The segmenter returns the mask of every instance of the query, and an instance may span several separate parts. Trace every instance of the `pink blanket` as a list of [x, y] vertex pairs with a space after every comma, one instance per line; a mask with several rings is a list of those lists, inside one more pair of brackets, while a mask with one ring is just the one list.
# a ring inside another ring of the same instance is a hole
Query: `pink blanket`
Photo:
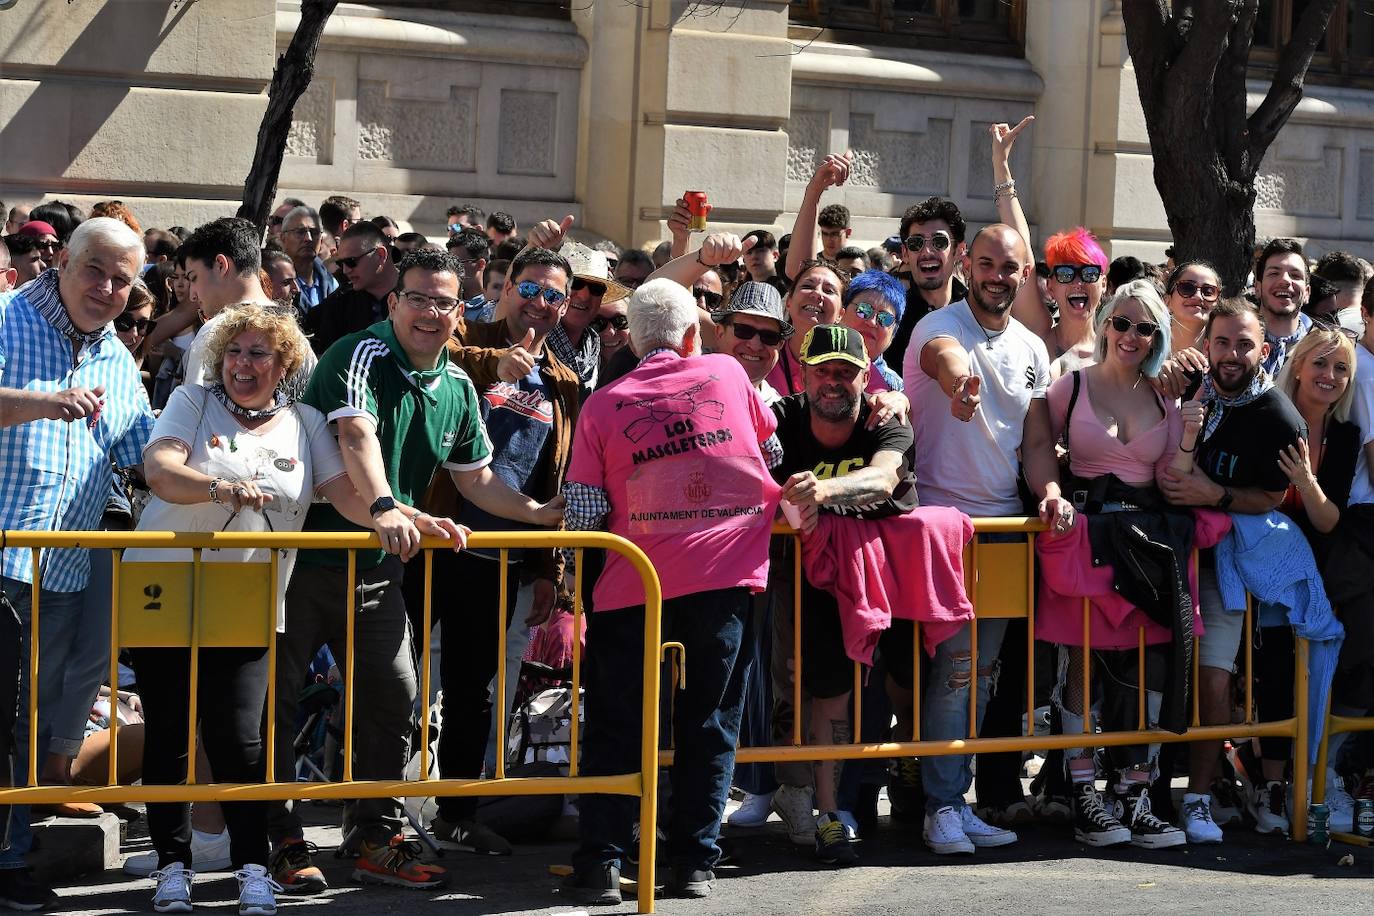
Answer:
[[804, 570], [812, 586], [830, 591], [837, 599], [847, 656], [870, 666], [879, 637], [894, 617], [919, 621], [927, 654], [975, 616], [964, 586], [963, 550], [975, 532], [970, 518], [953, 508], [921, 507], [903, 515], [877, 520], [852, 519], [821, 512], [816, 530], [801, 540]]
[[[1092, 647], [1102, 649], [1128, 649], [1137, 647], [1139, 629], [1144, 626], [1147, 644], [1167, 643], [1173, 638], [1170, 629], [1157, 623], [1114, 591], [1114, 571], [1110, 565], [1094, 566], [1086, 517], [1079, 516], [1070, 532], [1055, 538], [1042, 533], [1036, 539], [1036, 551], [1040, 562], [1035, 638], [1058, 644], [1081, 646], [1083, 641], [1082, 599], [1090, 598], [1090, 637]], [[1230, 529], [1230, 518], [1226, 513], [1207, 509], [1194, 509], [1196, 546], [1201, 549], [1215, 546]], [[1198, 597], [1197, 574], [1189, 559], [1188, 577], [1195, 611], [1194, 630], [1199, 636], [1203, 633]]]

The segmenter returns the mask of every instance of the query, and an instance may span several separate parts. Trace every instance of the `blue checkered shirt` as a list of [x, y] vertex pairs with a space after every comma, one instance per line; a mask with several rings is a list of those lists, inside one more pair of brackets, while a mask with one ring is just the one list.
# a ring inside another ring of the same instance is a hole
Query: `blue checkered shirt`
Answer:
[[[104, 387], [104, 403], [96, 423], [45, 419], [0, 429], [0, 528], [7, 530], [89, 530], [98, 528], [112, 485], [112, 462], [122, 468], [138, 464], [155, 422], [136, 364], [110, 325], [84, 336], [73, 328], [59, 297], [56, 270], [50, 270], [17, 290], [0, 294], [0, 387], [37, 392], [56, 392], [75, 387]], [[70, 592], [84, 590], [90, 573], [87, 549], [53, 549], [42, 552], [42, 587], [53, 591]], [[33, 584], [32, 555], [28, 548], [3, 549], [3, 576]]]

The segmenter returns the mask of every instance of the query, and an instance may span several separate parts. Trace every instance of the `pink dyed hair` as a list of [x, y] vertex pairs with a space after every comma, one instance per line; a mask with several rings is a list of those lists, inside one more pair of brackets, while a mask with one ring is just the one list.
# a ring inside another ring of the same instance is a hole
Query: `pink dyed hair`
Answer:
[[1045, 251], [1046, 261], [1051, 267], [1066, 264], [1078, 265], [1083, 264], [1093, 264], [1098, 266], [1105, 272], [1108, 267], [1108, 261], [1104, 252], [1091, 232], [1080, 226], [1068, 231], [1053, 235], [1045, 242]]

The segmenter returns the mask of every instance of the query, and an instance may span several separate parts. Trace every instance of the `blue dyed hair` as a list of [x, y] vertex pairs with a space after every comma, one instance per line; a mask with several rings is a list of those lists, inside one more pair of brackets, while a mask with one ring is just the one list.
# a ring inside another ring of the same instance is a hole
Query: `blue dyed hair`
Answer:
[[901, 282], [894, 276], [884, 271], [876, 269], [868, 269], [851, 278], [842, 300], [843, 306], [847, 309], [850, 304], [858, 295], [872, 291], [878, 292], [883, 300], [893, 308], [899, 324], [903, 315], [905, 304], [906, 292]]
[[1107, 342], [1104, 328], [1119, 303], [1128, 300], [1135, 300], [1145, 309], [1151, 321], [1160, 326], [1151, 343], [1151, 348], [1141, 367], [1142, 374], [1149, 378], [1156, 378], [1171, 351], [1170, 314], [1160, 295], [1158, 288], [1152, 281], [1139, 279], [1120, 286], [1112, 297], [1099, 306], [1094, 322], [1094, 331], [1097, 338], [1095, 349], [1096, 362], [1105, 361]]

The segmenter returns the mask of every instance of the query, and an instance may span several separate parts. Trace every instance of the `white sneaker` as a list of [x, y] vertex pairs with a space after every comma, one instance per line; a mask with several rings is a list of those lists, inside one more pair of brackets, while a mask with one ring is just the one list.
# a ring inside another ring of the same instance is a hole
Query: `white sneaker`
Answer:
[[163, 869], [152, 872], [151, 877], [158, 882], [153, 899], [153, 909], [160, 913], [190, 913], [193, 909], [190, 898], [191, 886], [195, 873], [179, 863], [172, 863]]
[[1280, 780], [1270, 780], [1261, 787], [1257, 786], [1255, 801], [1256, 813], [1256, 832], [1263, 834], [1279, 833], [1287, 834], [1290, 828], [1286, 785]]
[[243, 869], [234, 873], [240, 887], [239, 904], [239, 916], [275, 916], [277, 909], [274, 893], [282, 891], [282, 887], [269, 876], [265, 866], [258, 864], [246, 864]]
[[815, 834], [815, 816], [811, 788], [782, 785], [774, 793], [771, 802], [772, 810], [778, 814], [785, 826], [792, 843], [803, 846], [813, 846]]
[[976, 847], [998, 847], [1016, 843], [1018, 839], [1017, 834], [1012, 830], [987, 824], [977, 816], [971, 807], [965, 805], [960, 810], [961, 825], [964, 833], [970, 842]]
[[[227, 830], [216, 834], [193, 830], [191, 844], [192, 860], [198, 872], [209, 872], [229, 869], [231, 865], [229, 839]], [[122, 866], [123, 873], [136, 877], [149, 877], [156, 870], [159, 856], [155, 851], [129, 857]]]
[[747, 793], [741, 805], [727, 817], [726, 822], [729, 826], [739, 828], [751, 828], [763, 826], [770, 816], [773, 793], [757, 795]]
[[1210, 807], [1210, 796], [1187, 792], [1184, 796], [1181, 816], [1183, 821], [1179, 826], [1183, 828], [1188, 844], [1221, 844], [1223, 837], [1223, 831], [1212, 819]]
[[951, 806], [944, 806], [932, 814], [928, 813], [924, 819], [923, 840], [933, 853], [944, 855], [957, 854], [972, 854], [975, 850], [975, 845], [964, 830], [961, 814]]
[[[1346, 790], [1342, 779], [1333, 771], [1328, 769], [1327, 774], [1327, 788], [1325, 800], [1329, 813], [1328, 828], [1330, 832], [1352, 833], [1354, 828], [1355, 802], [1353, 798]], [[1308, 797], [1310, 804], [1311, 792], [1309, 787]]]

